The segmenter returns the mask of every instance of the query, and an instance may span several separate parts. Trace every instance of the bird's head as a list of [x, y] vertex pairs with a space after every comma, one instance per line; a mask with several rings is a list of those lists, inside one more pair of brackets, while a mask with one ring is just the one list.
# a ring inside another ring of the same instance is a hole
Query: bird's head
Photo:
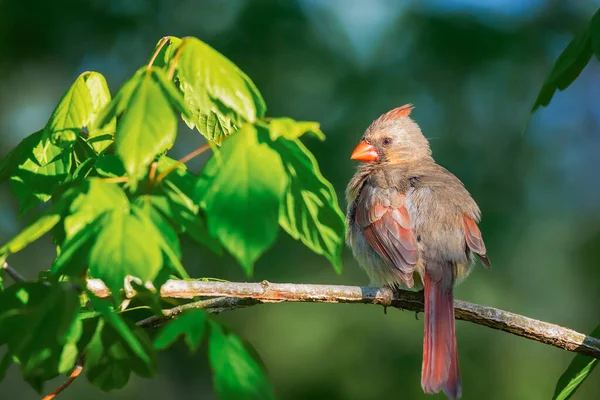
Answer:
[[384, 114], [372, 123], [365, 132], [361, 141], [351, 154], [351, 159], [366, 162], [385, 164], [399, 164], [431, 157], [431, 152], [428, 141], [423, 135], [420, 128], [409, 116], [413, 108], [410, 103], [392, 110]]

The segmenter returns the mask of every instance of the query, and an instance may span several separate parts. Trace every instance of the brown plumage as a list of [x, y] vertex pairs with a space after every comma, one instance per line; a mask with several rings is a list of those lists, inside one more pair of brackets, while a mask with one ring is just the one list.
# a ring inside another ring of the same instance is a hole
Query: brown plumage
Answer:
[[413, 105], [406, 105], [390, 111], [373, 122], [352, 154], [353, 159], [363, 161], [347, 188], [348, 209], [347, 214], [348, 230], [347, 241], [360, 265], [364, 268], [374, 284], [413, 290], [425, 289], [425, 322], [424, 353], [422, 369], [422, 388], [427, 393], [435, 393], [443, 390], [451, 400], [461, 396], [461, 382], [457, 353], [454, 324], [453, 286], [470, 272], [474, 253], [487, 268], [490, 264], [479, 228], [480, 210], [460, 180], [433, 160], [428, 142], [417, 124], [409, 117]]

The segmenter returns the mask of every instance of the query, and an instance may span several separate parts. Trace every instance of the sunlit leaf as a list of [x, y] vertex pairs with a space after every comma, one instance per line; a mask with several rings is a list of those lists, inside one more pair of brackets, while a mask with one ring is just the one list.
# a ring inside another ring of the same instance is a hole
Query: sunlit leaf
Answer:
[[184, 99], [193, 117], [184, 117], [190, 128], [196, 127], [208, 139], [220, 143], [224, 137], [230, 134], [236, 125], [240, 125], [244, 122], [252, 122], [264, 116], [266, 110], [266, 106], [259, 91], [249, 78], [234, 64], [218, 52], [206, 44], [195, 38], [185, 38], [181, 44], [181, 54], [177, 64], [176, 77], [184, 94]]
[[241, 130], [224, 142], [218, 157], [213, 156], [202, 171], [196, 190], [197, 198], [202, 208], [206, 211], [209, 231], [240, 263], [248, 275], [252, 273], [254, 263], [264, 251], [272, 245], [277, 235], [279, 205], [283, 198], [288, 181], [280, 156], [265, 143], [260, 141], [256, 128], [252, 125], [245, 125]]
[[0, 172], [1, 177], [10, 176], [10, 186], [19, 203], [20, 212], [24, 213], [30, 210], [42, 202], [48, 201], [60, 185], [68, 178], [68, 174], [71, 167], [71, 156], [70, 150], [64, 150], [52, 143], [45, 131], [38, 131], [25, 139], [6, 157], [7, 164]]
[[181, 96], [163, 76], [164, 72], [156, 68], [148, 69], [142, 68], [127, 82], [123, 86], [113, 101], [104, 111], [99, 120], [100, 127], [115, 116], [119, 118], [115, 143], [116, 152], [122, 160], [130, 179], [129, 183], [134, 190], [139, 180], [146, 176], [149, 166], [158, 154], [162, 153], [171, 147], [175, 140], [177, 128], [177, 119], [173, 107], [181, 111], [184, 106]]
[[271, 140], [274, 141], [281, 137], [289, 140], [293, 140], [297, 139], [306, 133], [311, 133], [320, 140], [325, 140], [325, 136], [320, 129], [320, 125], [318, 122], [302, 121], [298, 121], [288, 118], [273, 118], [269, 120], [268, 127]]

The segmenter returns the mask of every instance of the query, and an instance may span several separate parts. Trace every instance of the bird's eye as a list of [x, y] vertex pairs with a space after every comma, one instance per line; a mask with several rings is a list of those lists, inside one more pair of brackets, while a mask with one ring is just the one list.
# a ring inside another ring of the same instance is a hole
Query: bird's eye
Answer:
[[383, 139], [383, 144], [387, 146], [388, 145], [391, 143], [391, 138], [387, 137]]

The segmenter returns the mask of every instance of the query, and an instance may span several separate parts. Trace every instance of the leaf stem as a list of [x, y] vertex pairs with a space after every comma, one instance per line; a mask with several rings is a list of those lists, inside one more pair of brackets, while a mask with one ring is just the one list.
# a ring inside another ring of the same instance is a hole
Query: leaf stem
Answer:
[[171, 64], [168, 73], [168, 80], [172, 80], [173, 79], [175, 70], [183, 49], [188, 40], [188, 38], [184, 38], [181, 42], [181, 43], [171, 62]]
[[45, 400], [51, 400], [53, 399], [64, 390], [73, 383], [73, 382], [81, 373], [83, 369], [83, 365], [79, 362], [78, 362], [70, 374], [66, 381], [53, 391], [42, 399]]
[[164, 36], [160, 41], [147, 66], [147, 68], [148, 72], [151, 68], [156, 58], [160, 52], [161, 50], [167, 42], [169, 40], [170, 36]]
[[158, 176], [154, 182], [154, 186], [159, 183], [167, 176], [181, 165], [184, 164], [210, 148], [210, 144], [208, 143], [188, 154], [180, 159], [169, 168], [158, 175]]

